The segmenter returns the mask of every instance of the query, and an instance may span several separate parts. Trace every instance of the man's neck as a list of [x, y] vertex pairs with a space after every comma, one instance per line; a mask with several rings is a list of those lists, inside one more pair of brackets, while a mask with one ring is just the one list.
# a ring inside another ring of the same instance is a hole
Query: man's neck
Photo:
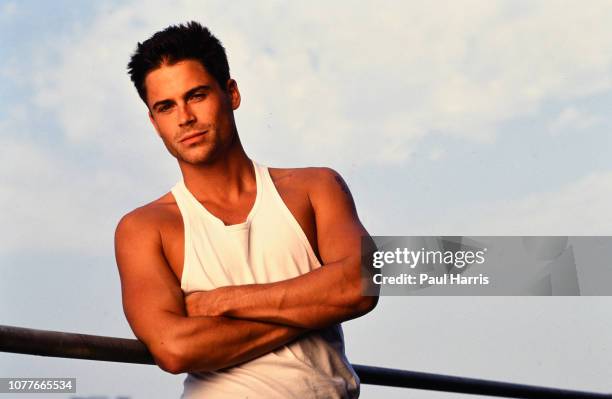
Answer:
[[232, 202], [237, 201], [244, 192], [256, 191], [256, 182], [255, 173], [253, 164], [244, 151], [241, 146], [235, 151], [231, 151], [221, 157], [213, 163], [205, 165], [182, 165], [181, 170], [185, 183], [190, 192], [200, 201], [227, 202]]

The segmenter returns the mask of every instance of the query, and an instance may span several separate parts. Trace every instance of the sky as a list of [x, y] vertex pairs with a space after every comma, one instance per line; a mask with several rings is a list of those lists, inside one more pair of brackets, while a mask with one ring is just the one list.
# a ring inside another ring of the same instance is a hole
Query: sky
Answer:
[[[166, 193], [180, 177], [179, 168], [149, 124], [145, 109], [127, 75], [126, 65], [138, 42], [169, 25], [194, 19], [208, 26], [226, 47], [232, 75], [239, 84], [243, 102], [236, 112], [237, 128], [248, 156], [271, 167], [329, 166], [341, 173], [351, 189], [362, 222], [372, 235], [612, 235], [612, 125], [608, 114], [612, 100], [612, 1], [439, 1], [377, 2], [188, 1], [158, 2], [0, 1], [0, 160], [0, 323], [5, 325], [133, 338], [121, 307], [119, 278], [113, 252], [113, 233], [120, 216]], [[353, 363], [569, 388], [611, 392], [612, 348], [609, 343], [612, 322], [609, 297], [384, 297], [372, 313], [344, 324], [347, 355]], [[149, 398], [179, 397], [184, 376], [173, 376], [151, 366], [46, 358], [0, 353], [0, 376], [77, 376], [78, 396]], [[362, 386], [362, 398], [468, 398], [474, 396]]]

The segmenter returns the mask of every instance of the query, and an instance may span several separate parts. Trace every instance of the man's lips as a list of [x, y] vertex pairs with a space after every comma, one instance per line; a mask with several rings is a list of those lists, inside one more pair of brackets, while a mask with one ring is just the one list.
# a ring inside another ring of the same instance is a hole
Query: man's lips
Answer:
[[198, 132], [190, 134], [187, 135], [180, 140], [180, 142], [184, 142], [196, 137], [203, 135], [208, 131], [206, 130], [207, 131]]

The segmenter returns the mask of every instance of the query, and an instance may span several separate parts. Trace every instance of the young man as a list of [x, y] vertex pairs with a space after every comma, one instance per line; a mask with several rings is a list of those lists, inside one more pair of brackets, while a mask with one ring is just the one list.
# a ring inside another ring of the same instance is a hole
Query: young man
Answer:
[[129, 74], [148, 109], [150, 120], [171, 155], [177, 159], [183, 178], [167, 194], [125, 215], [119, 222], [115, 236], [116, 257], [121, 279], [124, 311], [134, 334], [147, 346], [161, 369], [174, 374], [187, 372], [183, 398], [357, 398], [360, 382], [344, 353], [343, 334], [339, 323], [365, 314], [374, 308], [378, 297], [361, 295], [368, 280], [361, 271], [361, 239], [370, 244], [371, 238], [361, 224], [347, 186], [336, 172], [327, 168], [280, 169], [266, 167], [249, 159], [241, 146], [233, 114], [242, 101], [237, 84], [230, 76], [225, 51], [220, 42], [198, 23], [192, 22], [185, 25], [171, 26], [139, 44], [128, 66]]

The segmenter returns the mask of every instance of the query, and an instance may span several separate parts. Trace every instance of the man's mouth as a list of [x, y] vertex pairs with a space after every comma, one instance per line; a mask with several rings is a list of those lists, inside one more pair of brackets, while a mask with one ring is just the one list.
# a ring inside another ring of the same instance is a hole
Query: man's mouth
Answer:
[[191, 141], [196, 141], [197, 139], [198, 138], [206, 133], [207, 133], [207, 129], [206, 131], [192, 133], [188, 134], [184, 137], [180, 139], [180, 142], [183, 143], [188, 143]]

